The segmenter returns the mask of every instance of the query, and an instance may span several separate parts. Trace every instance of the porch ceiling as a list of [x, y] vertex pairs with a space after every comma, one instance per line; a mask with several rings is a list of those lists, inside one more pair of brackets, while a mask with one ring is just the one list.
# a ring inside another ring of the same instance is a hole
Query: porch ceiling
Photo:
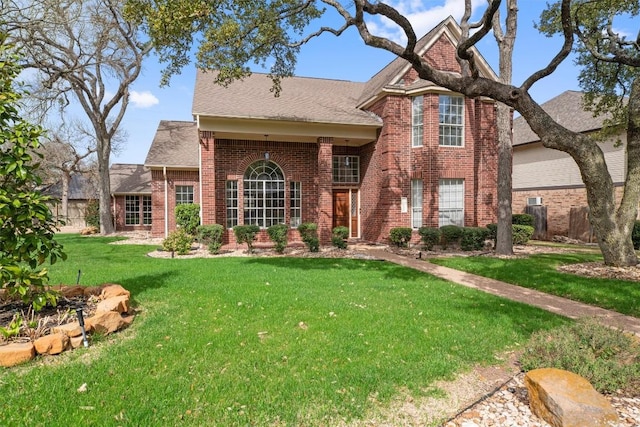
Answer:
[[302, 121], [252, 119], [229, 117], [206, 117], [195, 115], [200, 130], [214, 132], [217, 138], [249, 140], [302, 142], [309, 143], [316, 143], [319, 137], [333, 137], [335, 145], [361, 146], [376, 140], [380, 126], [356, 124], [322, 123]]

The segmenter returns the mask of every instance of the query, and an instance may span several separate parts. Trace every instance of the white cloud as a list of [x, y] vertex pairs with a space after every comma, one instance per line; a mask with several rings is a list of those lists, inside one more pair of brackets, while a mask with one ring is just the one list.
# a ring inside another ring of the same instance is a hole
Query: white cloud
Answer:
[[138, 108], [142, 108], [142, 109], [151, 107], [158, 104], [159, 102], [158, 98], [148, 91], [141, 92], [135, 91], [130, 91], [130, 101], [134, 107]]
[[[450, 15], [459, 20], [462, 16], [464, 12], [464, 0], [442, 0], [438, 1], [430, 0], [426, 1], [408, 0], [397, 0], [389, 3], [408, 19], [411, 23], [418, 38], [424, 35], [439, 23]], [[374, 20], [367, 23], [372, 33], [381, 36], [389, 38], [397, 42], [402, 42], [406, 40], [403, 31], [390, 20], [384, 18]], [[472, 0], [472, 9], [477, 16], [486, 9], [487, 4], [486, 0]]]

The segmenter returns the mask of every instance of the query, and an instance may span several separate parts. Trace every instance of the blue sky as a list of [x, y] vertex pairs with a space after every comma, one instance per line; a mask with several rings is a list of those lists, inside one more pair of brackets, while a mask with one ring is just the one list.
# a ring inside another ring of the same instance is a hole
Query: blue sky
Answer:
[[[129, 135], [128, 140], [120, 152], [112, 156], [112, 163], [143, 163], [160, 120], [192, 120], [191, 108], [195, 78], [195, 69], [193, 65], [184, 68], [181, 74], [173, 77], [168, 87], [159, 87], [161, 65], [152, 56], [146, 60], [144, 74], [132, 85], [132, 99], [122, 125]], [[352, 29], [338, 38], [328, 34], [313, 40], [302, 48], [295, 71], [295, 75], [357, 81], [366, 81], [394, 58], [388, 52], [364, 46], [356, 31]], [[563, 42], [558, 38], [548, 38], [538, 33], [532, 25], [546, 5], [546, 0], [522, 0], [519, 6], [518, 32], [514, 54], [514, 84], [518, 85], [535, 70], [544, 67], [557, 52]], [[462, 15], [464, 0], [428, 0], [418, 1], [392, 0], [390, 4], [394, 5], [410, 18], [418, 35], [424, 34], [450, 14], [458, 19]], [[538, 102], [543, 102], [567, 90], [579, 90], [577, 79], [578, 71], [569, 58], [550, 76], [536, 84], [530, 92]], [[498, 65], [494, 38], [490, 33], [477, 47], [496, 72]], [[377, 34], [398, 38], [397, 30], [379, 21], [370, 23]], [[483, 11], [487, 0], [473, 0]], [[330, 16], [323, 18], [322, 24], [326, 25], [334, 19]]]

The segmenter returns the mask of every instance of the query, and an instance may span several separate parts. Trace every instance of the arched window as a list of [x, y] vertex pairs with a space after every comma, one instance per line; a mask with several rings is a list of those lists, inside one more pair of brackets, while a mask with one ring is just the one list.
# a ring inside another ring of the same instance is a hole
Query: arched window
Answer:
[[275, 163], [268, 161], [263, 160], [252, 163], [247, 169], [244, 175], [244, 194], [243, 200], [244, 214], [244, 224], [253, 224], [263, 227], [268, 227], [272, 225], [285, 222], [285, 182], [282, 170]]

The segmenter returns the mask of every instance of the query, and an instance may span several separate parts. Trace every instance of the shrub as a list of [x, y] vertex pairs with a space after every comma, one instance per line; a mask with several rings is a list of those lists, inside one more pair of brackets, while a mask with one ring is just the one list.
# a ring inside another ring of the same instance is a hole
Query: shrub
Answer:
[[177, 225], [185, 230], [189, 234], [193, 236], [196, 234], [196, 230], [200, 223], [200, 208], [198, 204], [184, 203], [185, 204], [180, 204], [175, 207], [175, 211], [176, 221]]
[[302, 240], [311, 252], [319, 252], [319, 239], [317, 233], [317, 223], [303, 223], [298, 226], [298, 231]]
[[459, 241], [462, 235], [462, 227], [454, 225], [446, 225], [441, 227], [440, 226], [441, 238], [441, 244], [444, 250], [450, 245], [459, 243]]
[[164, 250], [178, 253], [179, 255], [183, 255], [188, 254], [191, 247], [193, 241], [193, 237], [189, 234], [183, 228], [179, 228], [169, 233], [168, 237], [163, 240], [162, 245]]
[[488, 237], [490, 233], [487, 228], [477, 227], [464, 227], [462, 230], [462, 234], [460, 244], [462, 250], [467, 251], [475, 250], [479, 250], [483, 249], [485, 245], [485, 241]]
[[236, 237], [237, 242], [241, 244], [246, 243], [248, 247], [248, 252], [251, 253], [253, 252], [253, 243], [257, 236], [257, 234], [260, 230], [259, 226], [255, 225], [238, 225], [233, 227], [233, 230]]
[[209, 253], [214, 254], [218, 254], [220, 249], [222, 245], [224, 230], [224, 226], [217, 224], [210, 225], [202, 225], [197, 227], [196, 232], [196, 237], [198, 241], [202, 244], [207, 246]]
[[94, 199], [89, 200], [85, 209], [85, 217], [84, 217], [86, 225], [90, 227], [94, 227], [98, 229], [100, 228], [99, 200]]
[[486, 237], [494, 242], [494, 247], [497, 237], [497, 224], [493, 223], [487, 224], [486, 229], [488, 229], [489, 233], [490, 234]]
[[640, 221], [636, 221], [635, 220], [634, 225], [632, 232], [632, 239], [633, 245], [636, 250], [640, 249]]
[[275, 244], [275, 249], [277, 253], [283, 253], [287, 245], [288, 240], [288, 233], [289, 227], [285, 224], [276, 224], [267, 228], [267, 232], [269, 237]]
[[513, 214], [512, 217], [512, 225], [524, 225], [534, 227], [534, 216], [529, 214]]
[[619, 390], [636, 396], [640, 390], [640, 349], [636, 340], [622, 331], [609, 328], [599, 323], [595, 319], [586, 318], [550, 331], [537, 331], [526, 345], [520, 360], [523, 370], [528, 371], [534, 369], [551, 367], [571, 371], [586, 378], [600, 393], [609, 393]]
[[512, 225], [513, 233], [513, 244], [519, 245], [523, 245], [527, 243], [531, 238], [534, 232], [534, 227], [526, 225]]
[[332, 245], [340, 249], [347, 249], [347, 240], [349, 236], [349, 231], [348, 227], [344, 226], [336, 226], [332, 231]]
[[394, 244], [399, 247], [407, 247], [411, 239], [412, 231], [411, 227], [395, 227], [390, 230], [389, 240]]
[[435, 245], [439, 242], [441, 237], [441, 233], [438, 228], [430, 227], [425, 227], [418, 228], [418, 232], [421, 237], [422, 243], [423, 241], [424, 248], [431, 251]]

